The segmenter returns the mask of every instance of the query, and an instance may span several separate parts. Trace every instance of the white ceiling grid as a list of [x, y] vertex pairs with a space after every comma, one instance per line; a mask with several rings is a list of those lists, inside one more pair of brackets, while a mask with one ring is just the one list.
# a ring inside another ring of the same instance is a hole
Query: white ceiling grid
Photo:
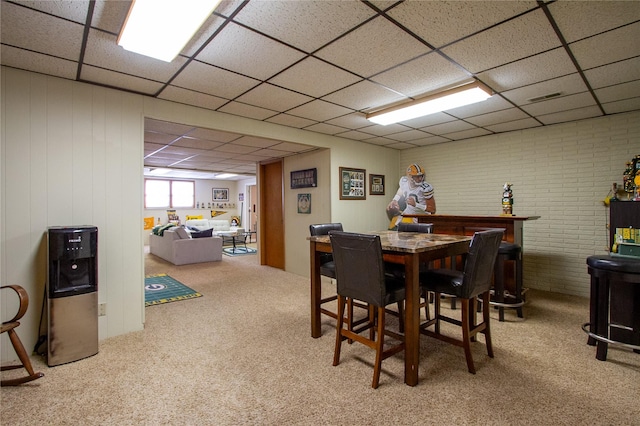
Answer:
[[[1, 65], [124, 90], [225, 113], [399, 149], [405, 149], [640, 109], [640, 1], [441, 1], [275, 0], [223, 1], [174, 62], [167, 63], [128, 52], [115, 44], [131, 2], [98, 0], [48, 1], [1, 1]], [[211, 172], [255, 175], [256, 163], [316, 149], [310, 146], [147, 120], [145, 135], [145, 166], [184, 169], [183, 177], [211, 177]], [[375, 125], [365, 120], [365, 112], [399, 101], [409, 100], [474, 78], [489, 86], [496, 94], [488, 101], [388, 126]]]

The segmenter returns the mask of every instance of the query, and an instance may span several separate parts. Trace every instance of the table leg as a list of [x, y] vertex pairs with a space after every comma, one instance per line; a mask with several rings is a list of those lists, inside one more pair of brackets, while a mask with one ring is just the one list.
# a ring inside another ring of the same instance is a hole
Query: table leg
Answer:
[[[609, 308], [610, 286], [610, 281], [609, 277], [600, 277], [598, 284], [598, 292], [596, 324], [596, 334], [604, 337], [609, 338]], [[600, 340], [596, 344], [596, 359], [603, 361], [606, 361], [608, 349], [608, 343]]]
[[405, 337], [405, 383], [410, 386], [418, 385], [419, 346], [420, 348], [419, 315], [420, 296], [419, 287], [419, 254], [407, 254], [404, 256], [405, 266]]
[[311, 314], [311, 335], [313, 338], [317, 338], [321, 336], [321, 318], [320, 320], [321, 312], [321, 292], [320, 259], [320, 254], [316, 249], [316, 242], [312, 241], [310, 243], [310, 284]]

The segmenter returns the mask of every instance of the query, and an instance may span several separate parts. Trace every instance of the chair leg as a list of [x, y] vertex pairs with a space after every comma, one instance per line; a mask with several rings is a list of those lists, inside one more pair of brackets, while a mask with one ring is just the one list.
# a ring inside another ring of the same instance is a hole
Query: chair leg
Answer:
[[484, 328], [483, 332], [485, 336], [485, 340], [487, 348], [487, 352], [489, 357], [493, 358], [494, 356], [491, 337], [490, 328], [490, 292], [486, 291], [482, 296], [483, 302], [483, 318]]
[[471, 349], [470, 344], [471, 343], [470, 328], [471, 319], [470, 316], [471, 309], [470, 303], [470, 299], [461, 298], [462, 306], [462, 317], [461, 324], [463, 337], [462, 341], [469, 373], [475, 374], [476, 373], [473, 361]]
[[36, 373], [33, 368], [30, 359], [15, 330], [13, 329], [8, 330], [8, 335], [16, 353], [22, 365], [8, 366], [1, 368], [4, 370], [14, 369], [24, 367], [28, 374], [28, 376], [7, 380], [0, 381], [0, 386], [13, 386], [21, 384], [43, 377], [45, 375], [41, 372]]
[[346, 301], [345, 297], [338, 295], [338, 308], [336, 326], [336, 339], [334, 353], [333, 366], [337, 366], [339, 364], [342, 339], [343, 341], [342, 331], [344, 319], [344, 313], [345, 309]]
[[435, 325], [434, 329], [436, 334], [440, 334], [440, 315], [441, 313], [440, 308], [441, 294], [436, 292], [435, 294], [434, 292], [434, 313]]
[[404, 333], [404, 301], [398, 301], [397, 304], [399, 319], [399, 329], [400, 333]]
[[372, 383], [372, 388], [377, 389], [379, 382], [384, 345], [384, 341], [385, 313], [385, 308], [380, 306], [377, 310], [377, 330], [378, 336], [375, 342], [376, 357], [375, 362], [374, 369], [374, 373]]

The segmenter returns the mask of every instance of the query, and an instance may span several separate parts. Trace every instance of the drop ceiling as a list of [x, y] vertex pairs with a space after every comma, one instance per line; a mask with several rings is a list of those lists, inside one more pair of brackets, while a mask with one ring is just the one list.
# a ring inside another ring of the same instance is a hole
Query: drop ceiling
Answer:
[[[127, 1], [1, 1], [1, 65], [112, 88], [243, 117], [345, 138], [400, 150], [638, 110], [640, 102], [640, 1], [333, 1], [223, 1], [173, 63], [167, 63], [125, 51], [115, 43], [131, 3]], [[257, 163], [315, 149], [309, 146], [147, 119], [145, 126], [145, 167], [177, 169], [203, 175], [225, 172], [254, 175]], [[496, 93], [488, 101], [388, 126], [373, 125], [365, 119], [365, 113], [388, 104], [411, 99], [473, 79], [481, 81]]]

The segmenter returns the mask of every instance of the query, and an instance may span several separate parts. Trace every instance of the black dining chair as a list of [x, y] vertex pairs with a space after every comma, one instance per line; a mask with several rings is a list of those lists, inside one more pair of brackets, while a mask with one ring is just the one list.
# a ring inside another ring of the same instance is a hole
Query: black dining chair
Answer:
[[[337, 366], [340, 361], [341, 348], [343, 340], [353, 340], [376, 350], [372, 388], [378, 388], [382, 360], [402, 351], [405, 347], [403, 336], [390, 330], [385, 327], [385, 306], [394, 303], [403, 303], [405, 296], [404, 280], [399, 279], [385, 273], [380, 236], [370, 235], [332, 231], [330, 237], [336, 270], [338, 301], [338, 315], [333, 365]], [[344, 317], [346, 304], [349, 300], [360, 301], [369, 304], [369, 314], [367, 324], [357, 331], [344, 327]], [[385, 334], [399, 342], [385, 349]], [[360, 334], [366, 330], [370, 330], [368, 338]]]
[[[330, 253], [322, 253], [320, 257], [320, 274], [331, 279], [336, 279], [335, 265], [333, 259], [333, 255]], [[309, 225], [310, 236], [318, 236], [327, 235], [331, 231], [343, 231], [343, 227], [341, 223], [327, 223], [323, 224], [313, 224]], [[354, 314], [353, 303], [349, 302], [347, 313], [349, 327], [352, 329], [358, 325], [366, 322], [366, 318], [361, 318], [355, 321]], [[320, 302], [321, 307], [320, 309], [321, 313], [333, 318], [337, 318], [337, 314], [330, 310], [322, 307], [321, 305], [337, 300], [337, 294], [332, 295], [322, 298]], [[365, 305], [359, 303], [355, 305], [364, 309], [369, 308]]]
[[[503, 235], [504, 229], [475, 232], [470, 244], [469, 251], [466, 256], [463, 271], [451, 269], [435, 269], [420, 273], [420, 283], [422, 291], [430, 291], [434, 293], [434, 318], [421, 325], [421, 333], [464, 348], [468, 371], [475, 375], [475, 369], [470, 344], [478, 333], [484, 334], [489, 357], [493, 358], [493, 353], [490, 330], [490, 292], [492, 284], [493, 273], [498, 251]], [[445, 294], [454, 296], [461, 300], [461, 320], [445, 316], [440, 312], [440, 294]], [[460, 340], [441, 333], [440, 326], [440, 320], [462, 327], [462, 339]], [[482, 300], [482, 322], [476, 325], [476, 300], [479, 295]], [[434, 325], [434, 331], [428, 328]]]

